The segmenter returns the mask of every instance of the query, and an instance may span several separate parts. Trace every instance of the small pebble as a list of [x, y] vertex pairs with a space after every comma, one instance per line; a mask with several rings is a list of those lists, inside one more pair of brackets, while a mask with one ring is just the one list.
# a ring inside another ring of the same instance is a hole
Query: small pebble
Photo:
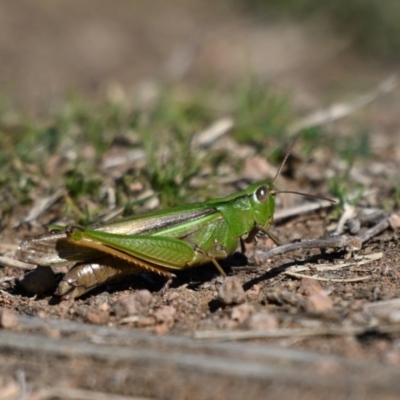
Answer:
[[85, 313], [84, 317], [85, 321], [96, 325], [103, 325], [107, 323], [109, 319], [109, 314], [99, 310], [89, 310]]
[[262, 331], [267, 330], [277, 329], [279, 324], [278, 325], [278, 320], [276, 316], [267, 312], [260, 312], [251, 316], [250, 317], [248, 321], [248, 325], [249, 329]]
[[400, 216], [396, 213], [392, 213], [389, 218], [389, 223], [391, 228], [394, 230], [398, 229], [400, 226]]
[[232, 308], [231, 313], [231, 319], [238, 322], [239, 324], [243, 324], [250, 316], [254, 311], [254, 307], [248, 303], [244, 303], [244, 304], [239, 305]]
[[333, 304], [331, 300], [328, 296], [321, 293], [322, 294], [314, 294], [310, 296], [306, 299], [305, 306], [306, 311], [313, 312], [322, 312], [330, 310], [333, 308]]
[[400, 310], [394, 310], [390, 312], [387, 319], [388, 319], [389, 322], [393, 324], [397, 324], [400, 323]]
[[153, 301], [153, 295], [147, 290], [139, 290], [139, 291], [135, 293], [135, 300], [137, 309], [139, 313], [147, 313]]
[[117, 318], [121, 318], [125, 317], [129, 315], [143, 315], [148, 313], [150, 308], [153, 301], [153, 295], [147, 290], [141, 290], [133, 294], [122, 296], [117, 302], [114, 307], [114, 311]]
[[301, 283], [299, 288], [299, 292], [307, 296], [309, 296], [313, 294], [317, 294], [324, 290], [319, 282], [316, 280], [304, 278], [301, 281]]
[[220, 287], [218, 293], [218, 297], [220, 301], [227, 305], [238, 304], [244, 303], [246, 298], [244, 290], [240, 280], [235, 276], [225, 278], [224, 282]]
[[277, 289], [279, 290], [272, 290], [266, 293], [266, 298], [268, 302], [277, 304], [281, 305], [288, 304], [292, 306], [300, 308], [301, 307], [303, 307], [304, 303], [304, 298], [300, 295], [287, 290], [283, 290]]
[[237, 321], [230, 319], [224, 319], [220, 321], [219, 321], [217, 325], [219, 329], [226, 330], [230, 330], [237, 329], [239, 324]]
[[45, 330], [46, 335], [51, 338], [56, 339], [58, 339], [62, 337], [61, 331], [58, 329], [53, 329], [49, 328]]
[[99, 310], [104, 312], [108, 312], [110, 309], [110, 307], [108, 303], [106, 302], [104, 302], [99, 306]]
[[7, 329], [11, 329], [15, 328], [18, 324], [18, 316], [12, 311], [7, 309], [3, 309], [0, 313], [0, 328]]
[[168, 328], [171, 328], [174, 324], [176, 311], [175, 307], [169, 306], [163, 306], [155, 311], [153, 315], [155, 319], [158, 324], [163, 324], [167, 325]]
[[135, 326], [140, 327], [145, 327], [154, 326], [156, 323], [156, 321], [154, 317], [152, 316], [145, 316], [147, 317], [142, 317], [137, 320], [135, 324]]
[[154, 333], [157, 335], [162, 335], [166, 334], [169, 330], [170, 329], [167, 324], [159, 324], [154, 327]]
[[259, 295], [261, 290], [261, 286], [257, 284], [256, 284], [252, 286], [246, 293], [247, 298], [251, 300], [256, 299], [257, 299]]
[[21, 383], [18, 383], [8, 376], [3, 376], [5, 377], [0, 377], [0, 400], [9, 400], [26, 398], [26, 393], [23, 392], [23, 389]]
[[46, 318], [47, 316], [46, 312], [42, 310], [40, 310], [39, 312], [38, 310], [37, 317], [42, 318]]
[[183, 301], [179, 306], [179, 311], [185, 313], [189, 313], [193, 310], [193, 306], [188, 302], [187, 301]]
[[180, 297], [179, 293], [175, 291], [173, 292], [169, 294], [168, 293], [167, 300], [169, 302], [171, 302], [176, 299]]
[[397, 368], [400, 364], [400, 352], [399, 343], [395, 342], [390, 349], [383, 353], [383, 361], [386, 365], [397, 366]]
[[330, 310], [333, 308], [333, 303], [331, 299], [318, 281], [304, 278], [301, 282], [301, 285], [299, 291], [304, 294], [305, 298], [305, 302], [304, 306], [306, 311], [313, 312], [322, 312]]

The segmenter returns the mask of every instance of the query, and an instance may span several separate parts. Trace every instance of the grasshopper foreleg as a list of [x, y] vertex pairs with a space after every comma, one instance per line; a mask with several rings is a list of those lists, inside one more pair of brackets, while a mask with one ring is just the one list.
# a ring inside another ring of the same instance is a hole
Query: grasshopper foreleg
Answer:
[[226, 258], [228, 254], [225, 248], [219, 244], [215, 241], [213, 246], [214, 248], [210, 251], [206, 251], [200, 247], [192, 243], [193, 246], [195, 251], [200, 257], [201, 260], [202, 258], [202, 263], [207, 262], [212, 262], [219, 272], [223, 277], [226, 277], [226, 274], [217, 260], [216, 257], [225, 258]]
[[[241, 246], [243, 246], [242, 242], [248, 243], [255, 242], [257, 245], [257, 240], [260, 235], [264, 234], [268, 236], [277, 246], [280, 246], [284, 244], [279, 238], [268, 229], [263, 229], [263, 228], [259, 226], [255, 226], [248, 234], [246, 237], [242, 238], [241, 239]], [[242, 251], [243, 251], [243, 247], [242, 247]]]
[[224, 277], [228, 276], [226, 274], [220, 265], [215, 258], [211, 257], [210, 258], [211, 261], [223, 277]]

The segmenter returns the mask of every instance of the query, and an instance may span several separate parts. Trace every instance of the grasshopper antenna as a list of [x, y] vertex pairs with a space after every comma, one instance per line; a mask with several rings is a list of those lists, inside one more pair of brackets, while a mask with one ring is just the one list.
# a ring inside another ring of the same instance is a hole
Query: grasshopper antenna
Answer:
[[[284, 193], [288, 193], [295, 194], [310, 198], [329, 201], [336, 204], [336, 200], [322, 196], [318, 196], [305, 193], [301, 192], [287, 190], [281, 191], [274, 191], [270, 193], [274, 195], [277, 194]], [[285, 155], [285, 156], [272, 182], [273, 183], [275, 182], [287, 160], [297, 140], [300, 135], [298, 134], [294, 139]]]
[[288, 193], [295, 194], [303, 196], [310, 198], [322, 200], [326, 200], [332, 202], [332, 203], [336, 203], [336, 200], [327, 197], [321, 196], [313, 195], [306, 193], [295, 191], [287, 190], [279, 191], [275, 191], [270, 192], [272, 195], [284, 193]]
[[274, 183], [277, 178], [280, 174], [280, 173], [288, 158], [299, 136], [299, 133], [294, 139], [289, 148], [277, 172], [274, 178], [273, 179], [272, 183]]

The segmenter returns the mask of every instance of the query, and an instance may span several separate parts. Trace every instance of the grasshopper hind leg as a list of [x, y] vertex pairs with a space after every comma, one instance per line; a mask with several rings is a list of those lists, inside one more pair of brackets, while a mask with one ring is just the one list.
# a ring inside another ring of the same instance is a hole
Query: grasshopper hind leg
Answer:
[[72, 299], [80, 296], [106, 283], [128, 275], [132, 275], [136, 273], [140, 273], [142, 269], [112, 257], [106, 257], [99, 260], [77, 264], [70, 269], [60, 282], [55, 294], [56, 296], [60, 296], [64, 300]]
[[[55, 293], [56, 296], [60, 296], [62, 300], [67, 300], [79, 297], [94, 289], [99, 287], [107, 283], [119, 280], [124, 277], [145, 272], [143, 266], [134, 264], [125, 260], [110, 256], [95, 261], [80, 263], [71, 268], [61, 281]], [[166, 291], [175, 276], [171, 273], [154, 267], [153, 272], [156, 272], [160, 275], [165, 276], [168, 280], [164, 286]]]

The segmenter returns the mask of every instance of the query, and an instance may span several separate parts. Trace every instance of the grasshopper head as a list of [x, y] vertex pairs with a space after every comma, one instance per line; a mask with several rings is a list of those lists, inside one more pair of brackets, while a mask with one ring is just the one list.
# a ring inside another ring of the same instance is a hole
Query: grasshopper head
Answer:
[[251, 204], [254, 211], [254, 221], [257, 226], [266, 230], [267, 230], [272, 220], [274, 214], [275, 204], [275, 193], [274, 188], [272, 183], [268, 182], [261, 183], [255, 184], [248, 188], [248, 193], [250, 197]]

